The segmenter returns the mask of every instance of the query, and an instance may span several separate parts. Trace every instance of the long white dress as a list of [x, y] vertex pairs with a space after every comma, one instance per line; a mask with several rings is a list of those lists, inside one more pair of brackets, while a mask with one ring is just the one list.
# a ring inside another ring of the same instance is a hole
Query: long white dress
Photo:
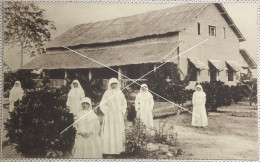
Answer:
[[[99, 134], [100, 130], [100, 123], [98, 118], [94, 111], [92, 111], [92, 107], [88, 110], [80, 110], [76, 116], [77, 119], [81, 118], [77, 123], [77, 134], [76, 136], [74, 150], [73, 154], [73, 158], [102, 158], [102, 152], [101, 139]], [[78, 133], [91, 133], [91, 135], [87, 138], [80, 135]], [[82, 102], [85, 102], [83, 98]]]
[[136, 96], [135, 103], [135, 109], [137, 112], [137, 118], [139, 118], [148, 128], [152, 128], [154, 127], [153, 116], [152, 112], [154, 105], [154, 100], [152, 95], [148, 90], [148, 88], [146, 88], [146, 92], [145, 93], [142, 89], [142, 87], [147, 87], [146, 83], [141, 85], [140, 93]]
[[[205, 127], [208, 125], [206, 110], [205, 103], [206, 105], [206, 95], [204, 91], [203, 90], [201, 85], [197, 85], [196, 88], [196, 90], [193, 95], [192, 101], [193, 105], [192, 122], [192, 126]], [[201, 88], [200, 92], [199, 90], [198, 92], [197, 87]]]
[[[71, 113], [72, 113], [76, 116], [79, 111], [81, 108], [80, 103], [81, 105], [81, 100], [85, 97], [85, 93], [80, 84], [78, 80], [74, 80], [71, 85], [71, 89], [68, 95], [68, 98], [66, 104], [69, 108]], [[77, 83], [78, 85], [78, 87], [76, 88], [74, 88], [73, 83]]]
[[[117, 79], [115, 78], [111, 78], [108, 84], [108, 88], [104, 94], [101, 101], [100, 106], [101, 111], [105, 114], [104, 115], [103, 122], [101, 130], [101, 136], [103, 153], [106, 154], [119, 154], [124, 151], [125, 151], [124, 143], [123, 143], [125, 139], [125, 129], [124, 116], [126, 112], [127, 104], [127, 102], [124, 95], [120, 89], [120, 85]], [[112, 90], [111, 85], [113, 83], [118, 83], [117, 88], [116, 90]]]
[[16, 81], [15, 84], [18, 84], [18, 86], [14, 85], [12, 89], [10, 90], [9, 101], [10, 105], [9, 108], [9, 112], [12, 112], [14, 109], [14, 103], [19, 100], [22, 100], [22, 98], [24, 94], [24, 92], [22, 88], [21, 89], [21, 85], [20, 81]]

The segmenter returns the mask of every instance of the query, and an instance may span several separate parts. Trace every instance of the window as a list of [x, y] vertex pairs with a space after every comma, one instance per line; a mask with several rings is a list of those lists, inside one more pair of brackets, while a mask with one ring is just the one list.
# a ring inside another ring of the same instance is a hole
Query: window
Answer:
[[209, 63], [209, 69], [210, 81], [217, 81], [218, 69], [215, 68], [212, 63]]
[[198, 27], [198, 35], [201, 35], [200, 30], [200, 23], [197, 23]]
[[216, 81], [217, 79], [217, 74], [218, 70], [216, 69], [210, 69], [210, 81]]
[[226, 39], [226, 31], [225, 27], [223, 27], [224, 35], [224, 39]]
[[198, 71], [196, 67], [190, 62], [188, 64], [188, 72], [190, 79], [190, 81], [197, 81]]
[[234, 81], [234, 71], [233, 70], [229, 70], [227, 71], [228, 75], [228, 81]]
[[216, 27], [214, 26], [209, 26], [209, 35], [212, 36], [216, 36]]

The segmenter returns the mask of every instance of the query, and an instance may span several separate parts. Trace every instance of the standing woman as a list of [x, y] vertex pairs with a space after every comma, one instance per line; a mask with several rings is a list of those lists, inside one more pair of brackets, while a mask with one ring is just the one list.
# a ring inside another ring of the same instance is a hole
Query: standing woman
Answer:
[[77, 133], [75, 141], [74, 152], [72, 153], [72, 157], [75, 158], [102, 158], [102, 151], [101, 140], [99, 135], [100, 129], [100, 123], [98, 118], [94, 111], [92, 109], [91, 99], [87, 97], [83, 99], [82, 98], [81, 105], [82, 109], [80, 110], [76, 116], [76, 119], [79, 119], [76, 125], [77, 131]]
[[192, 126], [199, 127], [206, 127], [208, 124], [206, 110], [205, 103], [206, 105], [206, 95], [204, 91], [203, 90], [201, 85], [197, 85], [196, 88], [196, 90], [193, 95], [192, 101], [193, 105], [192, 122]]
[[82, 88], [78, 80], [74, 80], [71, 85], [71, 90], [69, 92], [67, 101], [66, 106], [67, 104], [67, 107], [71, 110], [69, 111], [75, 115], [77, 115], [77, 112], [80, 110], [81, 106], [81, 101], [85, 96], [84, 90]]
[[24, 92], [22, 88], [21, 89], [21, 85], [20, 81], [16, 81], [13, 87], [10, 91], [9, 102], [10, 102], [9, 111], [10, 112], [12, 112], [14, 109], [14, 103], [19, 100], [22, 100], [22, 98], [24, 94]]
[[119, 81], [115, 78], [111, 78], [108, 84], [108, 88], [104, 94], [101, 101], [100, 106], [101, 111], [105, 114], [104, 115], [103, 122], [101, 130], [101, 136], [103, 153], [106, 154], [120, 154], [121, 152], [125, 151], [124, 144], [123, 142], [125, 138], [125, 129], [124, 116], [126, 112], [127, 104], [127, 102], [124, 95], [120, 89], [120, 85]]
[[154, 100], [152, 94], [149, 92], [148, 87], [146, 84], [142, 84], [141, 86], [140, 93], [136, 96], [135, 103], [135, 108], [137, 112], [137, 118], [139, 118], [148, 128], [152, 128], [154, 127], [152, 111], [154, 106]]

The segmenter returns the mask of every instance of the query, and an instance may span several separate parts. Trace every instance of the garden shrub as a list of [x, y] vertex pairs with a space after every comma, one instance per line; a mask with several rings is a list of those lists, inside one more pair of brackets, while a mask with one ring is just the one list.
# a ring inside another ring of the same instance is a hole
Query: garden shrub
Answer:
[[[147, 78], [147, 82], [149, 89], [161, 96], [171, 101], [176, 103], [181, 104], [186, 102], [188, 97], [187, 92], [185, 88], [189, 83], [189, 79], [187, 75], [184, 80], [181, 80], [180, 76], [181, 72], [178, 68], [176, 64], [172, 63], [166, 63], [166, 64], [159, 68], [155, 73], [151, 73]], [[155, 97], [155, 99], [163, 101], [165, 100], [157, 96], [153, 96]], [[166, 81], [166, 78], [170, 79], [168, 80], [170, 81]]]
[[237, 85], [235, 86], [231, 86], [231, 88], [232, 100], [236, 103], [240, 101], [244, 98], [246, 94], [242, 85]]
[[231, 91], [230, 87], [224, 84], [224, 82], [219, 81], [215, 81], [213, 82], [205, 82], [201, 83], [202, 86], [204, 91], [206, 94], [206, 108], [207, 112], [212, 111], [217, 111], [217, 108], [223, 106], [227, 106], [231, 105]]
[[253, 78], [249, 79], [251, 80], [243, 81], [243, 90], [244, 98], [246, 98], [246, 100], [250, 102], [250, 106], [253, 103], [257, 103], [257, 79], [251, 79]]
[[178, 104], [182, 104], [186, 102], [188, 99], [189, 95], [188, 93], [189, 91], [185, 89], [185, 87], [180, 84], [171, 84], [173, 85], [169, 85], [169, 87], [168, 87], [166, 92], [167, 94], [167, 99], [171, 100], [173, 102]]
[[148, 132], [147, 134], [147, 129], [146, 127], [141, 120], [137, 119], [135, 119], [135, 123], [132, 129], [126, 130], [126, 137], [124, 143], [126, 149], [126, 153], [130, 154], [131, 155], [135, 154], [140, 154], [145, 151], [145, 149], [148, 143], [150, 138]]
[[[147, 84], [150, 90], [165, 98], [167, 98], [168, 97], [166, 92], [169, 86], [169, 84], [166, 80], [167, 77], [172, 80], [173, 83], [176, 80], [180, 80], [180, 76], [179, 71], [176, 64], [172, 63], [166, 63], [166, 64], [157, 69], [156, 68], [156, 72], [151, 73], [146, 77], [147, 81]], [[154, 96], [156, 100], [163, 100], [157, 96]]]
[[45, 157], [63, 157], [69, 154], [73, 148], [76, 131], [75, 127], [70, 127], [68, 130], [61, 134], [60, 133], [66, 128], [74, 122], [73, 116], [66, 107], [65, 104], [66, 102], [62, 96], [62, 91], [58, 89], [51, 90], [47, 87], [43, 88], [32, 91], [28, 91], [23, 98], [21, 102], [15, 107], [14, 111], [10, 113], [10, 117], [4, 125], [7, 132], [6, 137], [8, 137], [8, 142], [14, 144], [16, 151], [26, 157], [42, 158]]
[[170, 145], [172, 146], [176, 146], [178, 141], [177, 138], [177, 132], [172, 124], [169, 128], [166, 128], [166, 125], [168, 121], [166, 120], [162, 121], [164, 122], [159, 122], [159, 126], [158, 130], [156, 129], [155, 128], [155, 133], [153, 137], [153, 142], [158, 143]]
[[36, 84], [36, 83], [32, 80], [37, 78], [37, 74], [32, 73], [31, 74], [32, 70], [19, 70], [15, 72], [9, 72], [4, 74], [4, 91], [10, 90], [14, 85], [15, 81], [20, 81], [23, 89], [34, 89]]

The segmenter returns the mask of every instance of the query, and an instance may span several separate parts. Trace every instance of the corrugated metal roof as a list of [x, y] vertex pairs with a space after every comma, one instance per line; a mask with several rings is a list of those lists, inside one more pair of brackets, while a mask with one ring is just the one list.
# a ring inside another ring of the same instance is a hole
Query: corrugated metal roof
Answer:
[[242, 70], [240, 63], [237, 61], [226, 61], [226, 62], [234, 71], [238, 71]]
[[255, 69], [257, 68], [257, 64], [256, 63], [250, 55], [245, 49], [240, 49], [240, 53], [244, 59], [247, 63], [250, 68]]
[[[90, 49], [81, 50], [77, 51], [79, 53], [85, 56], [95, 60], [107, 66], [118, 66], [134, 64], [153, 63], [164, 62], [163, 58], [174, 50], [182, 42], [176, 41], [178, 42], [169, 42], [149, 44], [142, 44], [122, 46], [111, 47]], [[103, 68], [103, 66], [79, 55], [74, 52], [70, 51], [60, 51], [60, 52], [49, 54], [45, 54], [40, 56], [22, 67], [21, 69], [69, 69], [90, 68]]]
[[209, 68], [205, 63], [200, 60], [198, 59], [200, 58], [194, 57], [189, 57], [188, 59], [196, 68], [201, 69], [209, 69]]
[[209, 61], [216, 69], [221, 70], [226, 70], [227, 69], [226, 64], [223, 60], [209, 60]]

